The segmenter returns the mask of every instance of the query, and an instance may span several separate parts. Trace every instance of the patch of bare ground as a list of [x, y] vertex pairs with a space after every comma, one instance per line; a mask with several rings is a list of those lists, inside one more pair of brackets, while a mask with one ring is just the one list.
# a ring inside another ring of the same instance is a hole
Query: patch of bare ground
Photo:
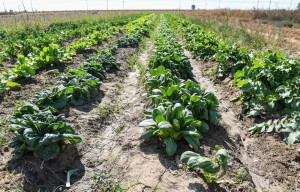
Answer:
[[[234, 158], [229, 160], [230, 164], [229, 175], [234, 174], [239, 177], [238, 169], [234, 167], [238, 165], [245, 168], [250, 175], [249, 180], [245, 180], [250, 184], [243, 189], [250, 191], [254, 190], [266, 192], [291, 191], [297, 191], [299, 188], [299, 179], [300, 161], [297, 157], [297, 150], [300, 146], [300, 144], [296, 144], [289, 150], [287, 146], [277, 134], [270, 133], [268, 134], [256, 134], [252, 135], [247, 131], [254, 123], [255, 119], [241, 115], [241, 103], [236, 102], [234, 103], [229, 101], [239, 92], [232, 86], [231, 78], [227, 78], [217, 83], [208, 77], [206, 72], [211, 68], [209, 62], [205, 62], [193, 59], [191, 60], [195, 80], [204, 88], [209, 91], [214, 93], [220, 101], [219, 109], [221, 114], [221, 123], [219, 127], [214, 128], [213, 132], [209, 132], [216, 137], [215, 142], [223, 145], [224, 141], [228, 142], [229, 141], [231, 145], [224, 145], [229, 151]], [[186, 55], [191, 57], [191, 54], [187, 51], [185, 51]], [[212, 137], [205, 137], [204, 143], [206, 139]]]

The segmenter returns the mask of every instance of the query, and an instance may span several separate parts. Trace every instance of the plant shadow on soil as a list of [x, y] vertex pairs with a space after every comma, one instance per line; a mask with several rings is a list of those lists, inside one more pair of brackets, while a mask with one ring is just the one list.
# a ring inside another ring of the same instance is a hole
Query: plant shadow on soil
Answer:
[[32, 153], [29, 153], [25, 156], [20, 159], [16, 160], [11, 159], [8, 163], [7, 168], [13, 174], [21, 174], [23, 178], [22, 183], [18, 184], [20, 185], [24, 191], [61, 191], [65, 190], [67, 170], [78, 169], [76, 173], [71, 176], [71, 184], [79, 180], [83, 177], [85, 173], [85, 169], [84, 165], [80, 162], [80, 156], [77, 149], [75, 145], [71, 144], [66, 144], [61, 146], [61, 151], [59, 155], [54, 159], [45, 162], [39, 159], [34, 157]]
[[[76, 110], [87, 113], [94, 109], [95, 109], [95, 104], [96, 106], [98, 102], [99, 104], [105, 95], [103, 91], [101, 90], [99, 90], [98, 94], [89, 101], [86, 104], [77, 106], [73, 105], [72, 104], [72, 108], [76, 109]], [[69, 107], [62, 112], [66, 115], [67, 118], [69, 115], [70, 111], [70, 107]]]
[[[201, 142], [201, 149], [195, 152], [202, 154], [208, 154], [203, 152], [208, 149], [210, 155], [207, 157], [212, 157], [215, 152], [215, 145], [218, 144], [225, 148], [225, 149], [230, 150], [230, 146], [228, 144], [234, 146], [234, 143], [227, 137], [226, 130], [221, 126], [211, 127], [208, 133], [204, 134], [204, 138]], [[165, 148], [163, 142], [157, 137], [153, 137], [144, 141], [140, 144], [140, 148], [143, 153], [147, 155], [152, 154], [157, 154], [160, 162], [166, 169], [177, 170], [181, 170], [176, 164], [174, 157], [169, 157], [166, 155]], [[188, 189], [198, 191], [219, 191], [217, 192], [228, 191], [217, 183], [208, 183], [206, 188], [202, 183], [198, 183], [190, 183], [187, 187]], [[178, 147], [177, 151], [177, 155], [180, 157], [183, 152], [188, 151], [193, 151], [185, 141], [181, 140], [177, 142]], [[199, 171], [195, 171], [196, 175], [204, 181], [206, 180], [203, 174]]]

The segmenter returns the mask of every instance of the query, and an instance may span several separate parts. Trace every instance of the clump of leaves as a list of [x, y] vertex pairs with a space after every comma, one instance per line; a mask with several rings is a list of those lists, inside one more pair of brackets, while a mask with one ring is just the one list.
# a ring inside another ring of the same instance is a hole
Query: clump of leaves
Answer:
[[187, 42], [187, 48], [195, 55], [205, 60], [211, 60], [218, 50], [219, 42], [216, 38], [214, 34], [203, 31], [200, 26], [190, 23], [192, 22], [186, 21], [182, 21], [182, 30], [184, 33], [184, 37]]
[[236, 72], [234, 76], [235, 82], [241, 90], [241, 94], [239, 98], [244, 101], [243, 112], [253, 116], [259, 115], [263, 112], [278, 112], [289, 113], [300, 110], [300, 91], [299, 87], [300, 79], [299, 77], [300, 73], [300, 60], [294, 60], [286, 58], [283, 54], [268, 50], [262, 58], [253, 58], [253, 66], [248, 66], [239, 71]]
[[28, 104], [23, 106], [19, 108], [15, 111], [11, 120], [11, 128], [15, 135], [14, 140], [9, 146], [14, 148], [14, 158], [19, 158], [23, 156], [27, 151], [32, 151], [35, 156], [44, 160], [49, 160], [54, 158], [60, 153], [59, 143], [65, 141], [69, 141], [73, 143], [79, 143], [81, 139], [70, 126], [66, 124], [64, 115], [53, 115], [58, 112], [52, 108], [41, 110], [35, 105]]
[[153, 89], [151, 93], [148, 96], [148, 100], [150, 101], [150, 105], [156, 107], [160, 105], [166, 106], [173, 105], [176, 103], [180, 103], [185, 107], [190, 110], [195, 118], [202, 121], [209, 128], [208, 124], [217, 125], [218, 123], [219, 114], [217, 110], [219, 104], [218, 100], [215, 95], [200, 88], [200, 86], [194, 82], [187, 80], [188, 81], [181, 80], [181, 83], [168, 86], [165, 87], [160, 85], [159, 89]]
[[282, 134], [283, 134], [284, 140], [287, 143], [289, 147], [296, 142], [300, 142], [300, 113], [298, 112], [293, 112], [290, 117], [285, 117], [281, 119], [276, 119], [265, 122], [258, 124], [257, 124], [249, 129], [252, 133], [263, 132], [269, 132], [267, 133], [274, 132]]
[[192, 114], [189, 110], [185, 109], [177, 102], [173, 107], [172, 105], [167, 108], [160, 106], [152, 110], [152, 118], [142, 121], [139, 125], [142, 127], [150, 127], [139, 139], [147, 139], [154, 135], [159, 136], [164, 142], [166, 146], [166, 151], [169, 156], [175, 155], [177, 148], [176, 141], [184, 138], [196, 151], [199, 147], [200, 143], [200, 139], [202, 139], [202, 133], [207, 131], [207, 127], [202, 125], [201, 121], [195, 119]]
[[217, 145], [216, 144], [215, 148], [218, 152], [211, 158], [204, 157], [197, 153], [191, 151], [187, 151], [182, 154], [180, 159], [181, 163], [185, 164], [191, 169], [198, 169], [202, 170], [205, 178], [208, 183], [210, 183], [215, 182], [221, 178], [226, 174], [227, 170], [227, 166], [228, 154], [227, 150], [224, 149]]
[[90, 61], [92, 62], [84, 62], [84, 63], [80, 65], [80, 69], [87, 71], [88, 73], [100, 79], [101, 81], [105, 79], [105, 75], [104, 75], [106, 71], [105, 70], [105, 69], [102, 64], [95, 61]]
[[213, 56], [216, 61], [218, 61], [218, 65], [215, 69], [214, 73], [216, 73], [221, 77], [225, 75], [232, 74], [233, 74], [237, 71], [242, 69], [246, 66], [251, 65], [252, 61], [251, 60], [253, 54], [249, 50], [242, 48], [241, 48], [236, 44], [227, 46], [225, 43], [220, 43], [216, 54]]
[[103, 66], [105, 70], [114, 69], [114, 68], [117, 69], [120, 67], [120, 62], [119, 64], [113, 56], [114, 53], [115, 55], [115, 48], [117, 47], [113, 47], [113, 48], [106, 50], [102, 50], [97, 56], [93, 58], [87, 59], [87, 62], [92, 63], [90, 62], [95, 62], [102, 65]]
[[36, 72], [35, 69], [36, 68], [33, 62], [28, 58], [22, 55], [18, 55], [18, 59], [16, 63], [15, 62], [15, 66], [12, 71], [12, 76], [8, 78], [11, 79], [15, 78], [13, 76], [21, 77], [25, 77], [28, 78], [34, 76]]
[[165, 69], [165, 67], [161, 65], [159, 67], [152, 69], [149, 70], [149, 73], [147, 78], [146, 87], [150, 89], [150, 90], [157, 89], [162, 86], [163, 87], [168, 87], [174, 84], [178, 84], [180, 81], [178, 77], [173, 75], [172, 74], [170, 69]]
[[59, 45], [55, 44], [51, 44], [47, 47], [44, 47], [42, 51], [37, 53], [34, 53], [32, 58], [35, 66], [37, 67], [35, 68], [40, 68], [50, 64], [58, 64], [62, 62], [63, 61], [70, 59], [69, 53], [68, 53], [60, 48], [59, 49]]
[[68, 99], [67, 95], [65, 94], [65, 90], [61, 90], [57, 87], [54, 88], [41, 93], [38, 93], [30, 100], [35, 104], [41, 109], [45, 109], [49, 107], [52, 107], [58, 110], [62, 109], [67, 103]]
[[136, 33], [137, 34], [127, 35], [118, 39], [117, 43], [118, 47], [123, 48], [130, 48], [128, 47], [134, 48], [139, 46], [140, 41], [142, 37], [140, 34]]
[[63, 83], [65, 87], [65, 91], [66, 95], [70, 98], [70, 103], [74, 105], [82, 105], [86, 103], [92, 99], [90, 98], [92, 98], [97, 95], [100, 83], [101, 83], [99, 79], [90, 74], [83, 70], [73, 70], [69, 69], [67, 74], [62, 77]]

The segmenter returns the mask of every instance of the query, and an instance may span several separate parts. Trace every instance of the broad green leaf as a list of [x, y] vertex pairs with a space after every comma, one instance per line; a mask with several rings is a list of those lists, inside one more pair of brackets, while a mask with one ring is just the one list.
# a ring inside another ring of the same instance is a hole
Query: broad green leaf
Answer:
[[147, 119], [143, 121], [139, 124], [139, 126], [144, 127], [152, 126], [156, 125], [156, 122], [152, 119]]
[[11, 87], [20, 87], [21, 85], [15, 82], [9, 81], [10, 82], [6, 82], [6, 86]]
[[163, 121], [158, 124], [158, 128], [166, 130], [172, 130], [173, 128], [173, 127], [170, 123], [166, 121]]
[[33, 149], [33, 152], [35, 156], [42, 159], [47, 161], [48, 160], [53, 159], [58, 155], [60, 151], [59, 147], [57, 143], [52, 143], [52, 144], [44, 146], [40, 146]]
[[140, 136], [139, 139], [149, 139], [152, 135], [153, 137], [154, 131], [154, 130], [148, 130]]
[[177, 147], [177, 145], [175, 141], [171, 138], [164, 140], [164, 142], [166, 146], [166, 151], [168, 155], [168, 156], [172, 156], [176, 153]]

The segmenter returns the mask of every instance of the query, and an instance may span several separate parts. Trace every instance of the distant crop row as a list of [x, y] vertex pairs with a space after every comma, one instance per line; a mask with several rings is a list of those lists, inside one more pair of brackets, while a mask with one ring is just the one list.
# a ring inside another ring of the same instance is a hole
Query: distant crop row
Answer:
[[[5, 69], [0, 75], [0, 95], [10, 90], [11, 88], [20, 86], [16, 81], [21, 78], [29, 78], [35, 75], [37, 70], [45, 67], [51, 65], [56, 65], [60, 64], [69, 60], [77, 54], [89, 49], [93, 46], [97, 45], [104, 41], [108, 39], [113, 35], [119, 33], [122, 29], [122, 25], [127, 23], [129, 19], [125, 19], [123, 20], [113, 20], [106, 23], [94, 26], [88, 26], [91, 27], [84, 30], [87, 32], [91, 32], [85, 37], [83, 37], [71, 43], [65, 47], [60, 47], [59, 45], [51, 43], [47, 46], [42, 48], [34, 47], [37, 45], [30, 45], [30, 50], [33, 51], [26, 55], [18, 55], [17, 61], [13, 69]], [[59, 34], [54, 34], [52, 38], [49, 39], [49, 41], [53, 40], [56, 43], [55, 36]], [[39, 39], [31, 39], [35, 42], [39, 42]], [[132, 17], [131, 19], [135, 18], [135, 16]], [[100, 30], [94, 30], [98, 28]], [[70, 33], [72, 30], [70, 28]]]
[[77, 38], [81, 38], [93, 33], [99, 31], [106, 29], [113, 26], [118, 26], [126, 24], [130, 21], [134, 20], [138, 16], [127, 16], [124, 18], [116, 18], [106, 22], [102, 21], [89, 21], [74, 23], [75, 22], [59, 23], [54, 23], [45, 29], [28, 29], [17, 31], [7, 31], [4, 29], [0, 30], [0, 61], [16, 58], [19, 54], [26, 56], [33, 52], [37, 49], [41, 49], [50, 45], [51, 44], [61, 44], [67, 41]]

